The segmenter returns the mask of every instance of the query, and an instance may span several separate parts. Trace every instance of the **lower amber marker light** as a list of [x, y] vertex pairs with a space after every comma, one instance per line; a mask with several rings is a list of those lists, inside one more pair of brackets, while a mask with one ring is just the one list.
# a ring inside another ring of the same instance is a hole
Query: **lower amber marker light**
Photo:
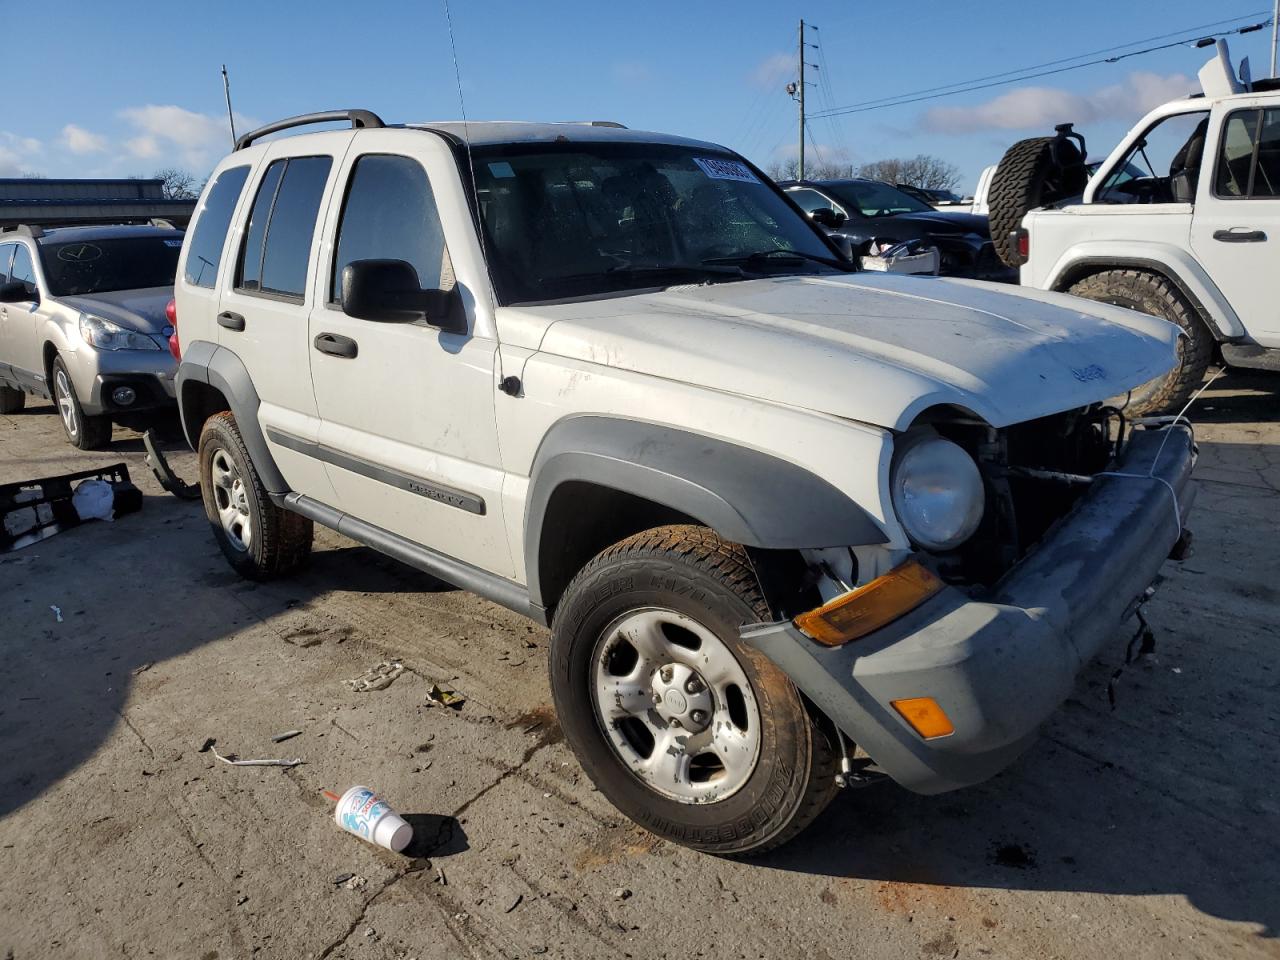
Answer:
[[916, 561], [909, 560], [883, 575], [830, 601], [822, 606], [795, 617], [794, 624], [810, 638], [825, 646], [837, 646], [866, 635], [888, 624], [914, 609], [941, 589], [944, 584], [933, 573]]
[[955, 730], [954, 725], [938, 703], [932, 697], [918, 697], [891, 701], [893, 707], [922, 738], [927, 740], [950, 736]]

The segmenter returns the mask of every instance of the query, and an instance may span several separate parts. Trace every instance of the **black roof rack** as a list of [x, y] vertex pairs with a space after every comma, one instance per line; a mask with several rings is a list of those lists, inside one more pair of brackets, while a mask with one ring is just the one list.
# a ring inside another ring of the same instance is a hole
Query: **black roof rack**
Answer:
[[24, 224], [13, 224], [0, 227], [0, 232], [8, 233], [12, 233], [37, 239], [43, 236], [44, 231], [40, 226], [35, 225]]
[[379, 116], [368, 110], [356, 109], [319, 112], [301, 115], [276, 121], [246, 133], [237, 139], [234, 150], [243, 149], [259, 139], [272, 133], [299, 126], [346, 120], [350, 121], [352, 128], [381, 128], [386, 126]]

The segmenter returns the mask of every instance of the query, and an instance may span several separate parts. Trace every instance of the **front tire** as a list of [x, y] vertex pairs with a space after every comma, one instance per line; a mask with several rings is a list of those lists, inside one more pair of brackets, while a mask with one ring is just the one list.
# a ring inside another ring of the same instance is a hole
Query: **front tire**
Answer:
[[215, 539], [231, 566], [246, 579], [262, 581], [287, 575], [305, 563], [311, 554], [314, 528], [310, 519], [276, 506], [271, 500], [252, 462], [233, 415], [228, 411], [209, 417], [202, 428], [198, 448], [202, 499]]
[[1177, 343], [1177, 363], [1171, 371], [1132, 390], [1127, 398], [1116, 398], [1126, 414], [1142, 416], [1178, 412], [1202, 382], [1213, 355], [1214, 341], [1197, 311], [1173, 284], [1164, 277], [1136, 270], [1109, 270], [1094, 274], [1075, 283], [1067, 292], [1087, 299], [1119, 306], [1160, 317], [1177, 324], [1185, 334]]
[[53, 396], [68, 442], [80, 450], [97, 450], [105, 448], [111, 441], [112, 425], [109, 416], [85, 414], [74, 387], [73, 382], [62, 358], [58, 356], [51, 367]]
[[829, 741], [788, 677], [760, 653], [737, 639], [742, 624], [769, 619], [769, 611], [745, 551], [703, 527], [679, 525], [648, 530], [612, 546], [594, 559], [571, 581], [555, 613], [550, 663], [552, 694], [565, 736], [594, 784], [622, 813], [662, 838], [720, 856], [759, 854], [787, 842], [812, 822], [835, 794], [835, 760]]

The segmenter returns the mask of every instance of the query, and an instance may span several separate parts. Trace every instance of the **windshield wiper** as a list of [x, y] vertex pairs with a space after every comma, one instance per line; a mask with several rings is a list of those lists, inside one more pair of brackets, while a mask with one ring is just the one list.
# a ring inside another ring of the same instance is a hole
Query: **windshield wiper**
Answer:
[[760, 263], [773, 257], [816, 262], [847, 271], [852, 269], [852, 264], [832, 258], [789, 249], [772, 248], [764, 250], [728, 256], [708, 258], [701, 261], [705, 265]]

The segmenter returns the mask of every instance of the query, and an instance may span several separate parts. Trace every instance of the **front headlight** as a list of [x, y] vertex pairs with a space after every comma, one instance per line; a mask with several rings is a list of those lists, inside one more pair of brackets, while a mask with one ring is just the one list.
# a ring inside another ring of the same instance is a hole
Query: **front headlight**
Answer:
[[983, 482], [977, 465], [971, 456], [957, 444], [931, 433], [905, 438], [896, 451], [891, 478], [892, 499], [898, 518], [912, 541], [924, 549], [935, 551], [948, 550], [960, 545], [976, 531], [983, 517], [985, 498]]
[[138, 350], [160, 350], [160, 346], [150, 336], [124, 328], [117, 324], [99, 317], [87, 314], [81, 314], [79, 322], [79, 330], [84, 341], [97, 349], [111, 351], [127, 349]]

